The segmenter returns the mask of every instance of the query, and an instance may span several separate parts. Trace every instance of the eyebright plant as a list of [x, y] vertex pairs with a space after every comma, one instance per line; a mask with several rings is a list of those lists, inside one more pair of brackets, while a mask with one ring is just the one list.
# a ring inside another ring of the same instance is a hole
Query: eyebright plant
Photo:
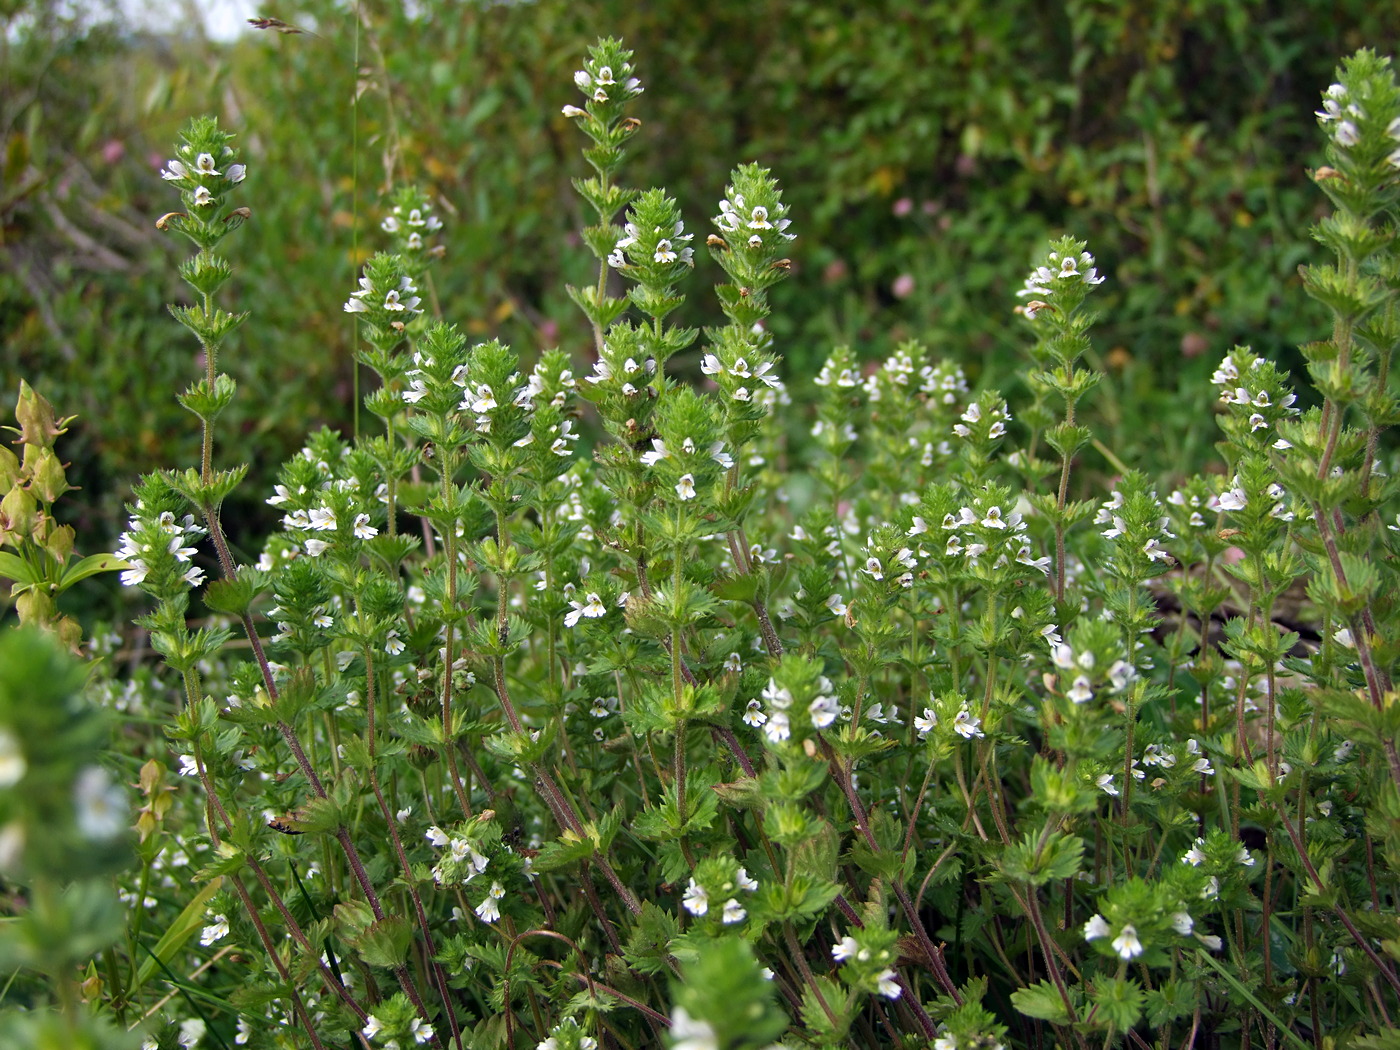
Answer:
[[[530, 363], [499, 342], [476, 343], [430, 308], [431, 236], [448, 243], [418, 190], [401, 190], [383, 224], [387, 242], [347, 295], [378, 433], [312, 433], [266, 499], [284, 518], [243, 565], [227, 538], [220, 510], [242, 471], [214, 469], [214, 421], [234, 391], [214, 362], [238, 318], [213, 301], [232, 268], [212, 251], [250, 212], [233, 204], [247, 169], [213, 120], [193, 121], [166, 172], [185, 209], [160, 221], [199, 249], [183, 271], [198, 301], [171, 311], [199, 337], [208, 371], [182, 398], [203, 423], [202, 464], [142, 481], [120, 556], [155, 608], [141, 619], [169, 671], [143, 688], [169, 744], [131, 726], [127, 745], [144, 760], [132, 926], [87, 995], [156, 1045], [603, 1048], [1124, 1046], [1390, 1044], [1400, 1003], [1395, 871], [1400, 870], [1400, 727], [1392, 681], [1400, 654], [1389, 365], [1397, 340], [1395, 235], [1400, 99], [1389, 63], [1364, 50], [1345, 63], [1319, 110], [1329, 162], [1312, 174], [1334, 208], [1314, 232], [1336, 261], [1305, 270], [1305, 289], [1335, 313], [1331, 337], [1303, 348], [1312, 390], [1244, 346], [1226, 350], [1203, 400], [1221, 424], [1219, 471], [1151, 479], [1094, 442], [1094, 303], [1113, 275], [1080, 240], [1059, 238], [1036, 259], [1008, 322], [1025, 326], [1026, 387], [1009, 396], [912, 340], [878, 363], [839, 346], [812, 379], [787, 377], [767, 323], [802, 231], [767, 168], [736, 167], [702, 237], [723, 275], [713, 327], [677, 326], [704, 227], [689, 203], [619, 181], [642, 87], [629, 50], [609, 39], [592, 48], [562, 114], [584, 134], [590, 175], [574, 183], [594, 220], [582, 236], [598, 267], [571, 290], [592, 338], [587, 355], [549, 349]], [[183, 996], [156, 998], [176, 973]]]

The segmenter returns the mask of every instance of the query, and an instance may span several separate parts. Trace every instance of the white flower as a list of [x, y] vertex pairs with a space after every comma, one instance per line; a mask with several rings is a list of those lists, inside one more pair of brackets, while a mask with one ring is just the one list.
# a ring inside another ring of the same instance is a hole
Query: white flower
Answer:
[[366, 1024], [361, 1030], [361, 1034], [368, 1040], [372, 1040], [382, 1031], [384, 1027], [383, 1023], [374, 1015], [370, 1013]]
[[212, 175], [217, 176], [221, 174], [217, 169], [215, 161], [212, 155], [208, 153], [200, 153], [197, 157], [195, 165], [195, 172], [202, 175]]
[[173, 159], [168, 162], [168, 166], [160, 172], [161, 177], [168, 181], [176, 181], [189, 177], [189, 172], [182, 162], [176, 159]]
[[192, 1050], [199, 1045], [206, 1031], [206, 1023], [200, 1018], [192, 1018], [180, 1022], [177, 1044], [185, 1050]]
[[1075, 678], [1073, 685], [1066, 695], [1075, 704], [1085, 703], [1093, 698], [1093, 691], [1088, 677], [1081, 674]]
[[499, 882], [493, 882], [486, 898], [474, 910], [479, 919], [485, 923], [494, 923], [500, 916], [498, 900], [504, 896], [504, 889]]
[[356, 516], [353, 528], [353, 532], [356, 537], [362, 540], [366, 540], [371, 539], [378, 535], [378, 530], [370, 524], [370, 518], [368, 514], [362, 513]]
[[927, 735], [937, 724], [937, 716], [931, 707], [924, 707], [922, 715], [914, 717], [914, 724], [920, 739], [924, 739]]
[[307, 555], [311, 557], [319, 557], [330, 545], [328, 541], [312, 538], [306, 540], [304, 545]]
[[840, 941], [832, 947], [831, 951], [834, 961], [843, 962], [855, 956], [860, 947], [853, 937], [846, 935]]
[[20, 742], [8, 729], [0, 728], [0, 789], [11, 787], [22, 779], [27, 769], [27, 764], [22, 752]]
[[1120, 792], [1118, 788], [1113, 782], [1113, 774], [1102, 774], [1096, 780], [1096, 786], [1111, 796], [1119, 796]]
[[415, 1043], [425, 1044], [432, 1040], [435, 1034], [433, 1026], [416, 1017], [410, 1022], [409, 1031], [414, 1038]]
[[719, 1043], [715, 1030], [708, 1022], [692, 1018], [682, 1006], [673, 1006], [671, 1013], [671, 1023], [670, 1034], [672, 1039], [671, 1050], [719, 1050]]
[[1206, 844], [1203, 838], [1197, 838], [1192, 848], [1188, 850], [1182, 859], [1182, 863], [1188, 863], [1194, 866], [1199, 866], [1207, 859], [1204, 850], [1201, 848]]
[[1083, 934], [1086, 941], [1091, 941], [1111, 934], [1111, 928], [1101, 915], [1095, 914], [1084, 924]]
[[819, 729], [826, 728], [832, 724], [840, 712], [840, 706], [834, 697], [828, 696], [818, 696], [809, 706], [808, 712], [814, 726]]
[[843, 596], [837, 592], [828, 597], [825, 603], [826, 606], [833, 615], [840, 616], [845, 616], [848, 610], [846, 605], [843, 601]]
[[1237, 850], [1236, 861], [1242, 866], [1253, 866], [1256, 860], [1242, 844]]
[[765, 735], [771, 742], [776, 743], [786, 740], [790, 737], [790, 723], [788, 715], [780, 710], [772, 714], [764, 728]]
[[201, 946], [209, 946], [227, 936], [229, 932], [229, 924], [226, 915], [219, 914], [213, 916], [210, 924], [204, 927], [199, 938]]
[[1137, 937], [1134, 925], [1128, 924], [1123, 927], [1119, 934], [1112, 942], [1112, 946], [1122, 959], [1129, 960], [1141, 954], [1144, 949]]
[[1194, 921], [1188, 912], [1181, 911], [1173, 914], [1172, 921], [1173, 928], [1180, 934], [1184, 936], [1190, 935], [1194, 927]]
[[686, 891], [683, 897], [682, 904], [685, 909], [695, 916], [702, 916], [707, 913], [709, 905], [707, 891], [691, 877]]
[[679, 498], [684, 501], [693, 499], [697, 496], [694, 484], [694, 478], [692, 474], [688, 473], [681, 477], [675, 486], [675, 490]]
[[1236, 511], [1241, 510], [1248, 504], [1247, 495], [1241, 487], [1234, 487], [1219, 495], [1219, 504], [1222, 509], [1229, 511]]
[[953, 730], [966, 739], [982, 738], [986, 735], [981, 729], [981, 719], [972, 715], [968, 707], [964, 705], [953, 718]]
[[75, 782], [73, 790], [78, 829], [88, 839], [100, 842], [110, 841], [122, 834], [128, 823], [129, 813], [125, 794], [121, 786], [113, 781], [106, 769], [96, 765], [84, 768]]
[[194, 191], [193, 202], [196, 206], [207, 206], [215, 202], [212, 193], [207, 187], [200, 186]]
[[750, 876], [744, 867], [740, 867], [737, 873], [736, 880], [739, 887], [748, 892], [756, 892], [759, 887], [758, 881]]
[[385, 648], [387, 654], [392, 656], [401, 654], [405, 650], [406, 646], [399, 636], [397, 630], [391, 628], [388, 633]]
[[902, 989], [896, 979], [895, 971], [891, 969], [884, 969], [876, 976], [877, 986], [877, 992], [881, 995], [892, 1000], [900, 996]]
[[581, 617], [598, 618], [606, 615], [607, 609], [596, 592], [589, 592], [583, 602], [570, 600], [571, 611], [565, 615], [565, 626], [574, 627]]
[[746, 911], [735, 898], [731, 898], [723, 905], [722, 924], [734, 924], [743, 921], [747, 915]]
[[760, 701], [756, 699], [752, 699], [748, 701], [746, 712], [743, 716], [743, 721], [747, 724], [753, 727], [758, 727], [763, 725], [769, 718], [761, 709]]
[[440, 848], [448, 845], [450, 841], [449, 836], [439, 827], [435, 825], [429, 827], [424, 837], [434, 846]]

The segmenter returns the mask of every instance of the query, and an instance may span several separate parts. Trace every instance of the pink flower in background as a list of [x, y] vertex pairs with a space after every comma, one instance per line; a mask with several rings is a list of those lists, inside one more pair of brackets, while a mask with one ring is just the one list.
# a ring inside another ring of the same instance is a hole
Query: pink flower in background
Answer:
[[891, 287], [892, 294], [899, 299], [904, 299], [912, 295], [915, 289], [915, 283], [914, 278], [911, 274], [905, 273], [896, 278]]

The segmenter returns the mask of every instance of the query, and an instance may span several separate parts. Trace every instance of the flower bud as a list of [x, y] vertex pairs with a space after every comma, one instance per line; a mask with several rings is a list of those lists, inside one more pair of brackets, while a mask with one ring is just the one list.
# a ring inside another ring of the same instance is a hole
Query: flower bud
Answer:
[[16, 409], [16, 417], [21, 427], [21, 440], [27, 444], [51, 447], [53, 443], [53, 438], [65, 431], [55, 418], [52, 406], [47, 400], [33, 390], [27, 382], [21, 381], [21, 390]]
[[14, 536], [26, 538], [32, 533], [37, 515], [37, 505], [33, 497], [26, 489], [16, 486], [0, 501], [0, 535], [13, 534], [6, 537], [8, 541]]
[[8, 491], [20, 478], [20, 464], [18, 458], [8, 448], [0, 447], [0, 490]]
[[51, 595], [37, 588], [30, 588], [19, 595], [16, 599], [16, 608], [21, 623], [46, 626], [52, 623], [58, 615], [58, 609]]
[[32, 457], [28, 451], [35, 446], [29, 446], [26, 450], [26, 465], [29, 469], [31, 478], [30, 489], [44, 502], [50, 504], [72, 488], [67, 483], [63, 465], [50, 447], [39, 448]]

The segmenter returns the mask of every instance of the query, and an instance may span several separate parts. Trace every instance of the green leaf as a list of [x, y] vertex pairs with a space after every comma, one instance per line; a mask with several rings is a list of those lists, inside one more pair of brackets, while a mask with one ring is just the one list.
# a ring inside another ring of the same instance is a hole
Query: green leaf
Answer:
[[1097, 1022], [1123, 1032], [1135, 1025], [1141, 1016], [1145, 997], [1142, 989], [1133, 979], [1101, 977], [1095, 981], [1090, 998]]
[[32, 584], [40, 581], [34, 576], [28, 563], [16, 555], [5, 552], [0, 552], [0, 575], [19, 584]]
[[158, 968], [169, 965], [193, 935], [205, 925], [207, 903], [222, 887], [223, 879], [219, 876], [197, 891], [193, 897], [150, 951], [150, 955], [142, 964], [128, 993], [133, 993], [155, 974]]
[[[77, 582], [102, 572], [123, 570], [129, 567], [125, 562], [111, 554], [94, 554], [68, 566], [61, 575], [59, 583], [60, 592], [67, 589]], [[4, 569], [3, 559], [8, 556], [0, 553], [0, 574], [9, 575]]]
[[1070, 1018], [1068, 1010], [1056, 987], [1046, 979], [1032, 985], [1017, 990], [1011, 994], [1012, 1005], [1022, 1014], [1056, 1024], [1069, 1024]]

